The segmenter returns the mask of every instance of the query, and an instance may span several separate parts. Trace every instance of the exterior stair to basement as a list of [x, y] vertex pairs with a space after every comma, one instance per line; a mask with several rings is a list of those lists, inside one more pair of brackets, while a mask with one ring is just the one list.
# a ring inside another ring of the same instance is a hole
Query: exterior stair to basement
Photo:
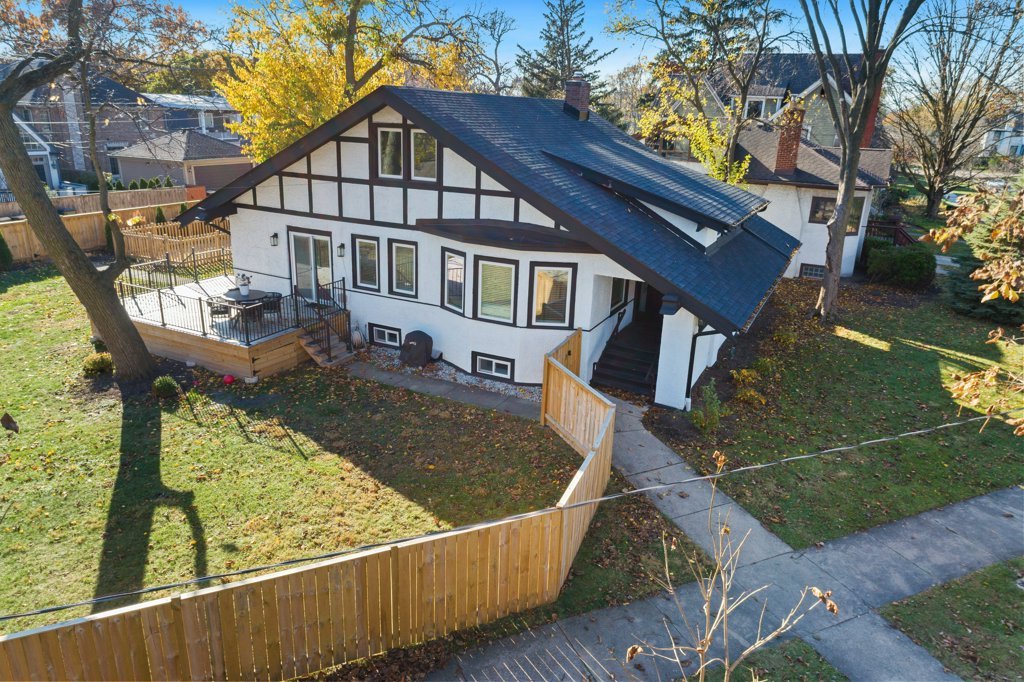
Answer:
[[627, 327], [610, 339], [595, 367], [591, 381], [591, 385], [620, 389], [647, 396], [653, 395], [656, 381], [659, 350], [660, 331], [643, 324], [635, 324]]
[[309, 332], [302, 333], [298, 338], [300, 344], [319, 367], [336, 367], [350, 362], [354, 357], [354, 353], [348, 350], [346, 341], [331, 329], [330, 333], [330, 353], [324, 343], [319, 341]]

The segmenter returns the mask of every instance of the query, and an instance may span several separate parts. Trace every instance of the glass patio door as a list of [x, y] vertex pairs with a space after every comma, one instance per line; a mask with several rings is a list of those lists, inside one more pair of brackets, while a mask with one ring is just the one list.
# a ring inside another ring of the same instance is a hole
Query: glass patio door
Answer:
[[299, 295], [309, 300], [316, 300], [320, 297], [317, 294], [318, 290], [328, 286], [332, 280], [331, 247], [330, 238], [302, 233], [291, 233], [292, 270], [293, 282]]

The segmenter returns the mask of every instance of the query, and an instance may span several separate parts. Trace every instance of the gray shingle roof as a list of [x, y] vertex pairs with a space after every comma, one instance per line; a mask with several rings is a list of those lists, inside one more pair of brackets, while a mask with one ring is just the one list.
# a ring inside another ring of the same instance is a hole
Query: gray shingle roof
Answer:
[[[762, 57], [760, 67], [751, 87], [750, 96], [783, 96], [788, 93], [797, 94], [804, 92], [820, 80], [817, 61], [814, 53], [769, 53]], [[712, 77], [711, 83], [720, 99], [727, 104], [733, 93], [729, 91], [728, 80], [723, 77]], [[849, 81], [845, 65], [841, 63], [841, 77], [837, 79], [845, 93], [849, 91]], [[862, 60], [862, 54], [850, 54], [850, 60], [854, 69], [858, 68]]]
[[[563, 225], [575, 239], [585, 241], [668, 295], [674, 295], [683, 306], [724, 333], [746, 328], [784, 271], [799, 242], [752, 213], [765, 206], [764, 199], [664, 160], [617, 128], [592, 113], [586, 122], [564, 114], [562, 101], [465, 93], [387, 86], [378, 89], [352, 107], [179, 217], [182, 221], [228, 213], [235, 197], [334, 138], [380, 106], [389, 105]], [[642, 209], [638, 201], [671, 205], [674, 213], [697, 215], [697, 221], [730, 230], [720, 248], [706, 253], [682, 237], [676, 229]]]
[[[840, 148], [820, 147], [802, 139], [797, 157], [797, 172], [790, 175], [779, 175], [774, 171], [781, 128], [768, 124], [758, 124], [741, 131], [738, 142], [738, 156], [750, 154], [751, 160], [747, 176], [749, 182], [798, 185], [838, 186]], [[892, 160], [892, 149], [862, 149], [857, 185], [861, 190], [875, 186], [886, 186], [889, 177]]]
[[246, 158], [238, 145], [218, 139], [195, 130], [177, 131], [137, 143], [126, 148], [112, 153], [111, 156], [119, 157], [138, 158], [177, 162], [195, 160], [239, 157], [240, 161]]

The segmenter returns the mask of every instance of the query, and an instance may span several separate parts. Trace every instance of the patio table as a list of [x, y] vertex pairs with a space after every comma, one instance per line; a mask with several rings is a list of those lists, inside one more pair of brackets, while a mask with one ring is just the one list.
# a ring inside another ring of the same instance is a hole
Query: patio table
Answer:
[[256, 289], [250, 289], [246, 296], [242, 296], [240, 290], [234, 289], [223, 293], [220, 297], [225, 300], [233, 303], [250, 304], [258, 303], [268, 296], [268, 292]]

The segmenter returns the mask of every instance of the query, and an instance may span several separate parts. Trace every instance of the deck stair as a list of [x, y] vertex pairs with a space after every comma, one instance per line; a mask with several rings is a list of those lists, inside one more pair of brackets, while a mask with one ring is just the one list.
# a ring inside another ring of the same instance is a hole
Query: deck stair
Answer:
[[330, 347], [331, 351], [329, 354], [325, 345], [317, 341], [311, 333], [305, 332], [299, 335], [298, 339], [300, 344], [319, 367], [336, 367], [350, 362], [354, 357], [354, 353], [348, 350], [346, 342], [336, 332], [330, 331]]
[[643, 395], [653, 395], [657, 375], [658, 355], [658, 334], [650, 330], [628, 327], [609, 341], [595, 367], [591, 382], [595, 386], [620, 389]]

